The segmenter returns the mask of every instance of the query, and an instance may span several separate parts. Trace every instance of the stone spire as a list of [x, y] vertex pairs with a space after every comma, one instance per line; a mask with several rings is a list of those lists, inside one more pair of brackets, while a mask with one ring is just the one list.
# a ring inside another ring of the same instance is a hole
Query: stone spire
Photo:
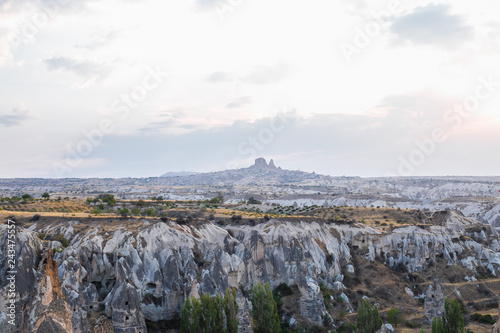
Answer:
[[257, 158], [255, 161], [254, 167], [257, 168], [267, 168], [268, 166], [266, 160], [263, 158]]
[[272, 169], [276, 169], [276, 167], [272, 158], [269, 163], [269, 168]]

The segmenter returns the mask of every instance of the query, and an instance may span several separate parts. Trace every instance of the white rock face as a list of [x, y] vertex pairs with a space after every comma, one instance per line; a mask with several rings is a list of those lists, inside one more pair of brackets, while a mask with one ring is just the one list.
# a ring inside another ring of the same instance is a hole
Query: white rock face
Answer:
[[[160, 222], [110, 228], [97, 224], [90, 225], [81, 231], [69, 230], [66, 225], [57, 223], [19, 230], [18, 237], [23, 240], [16, 250], [18, 255], [24, 258], [19, 268], [32, 272], [37, 257], [42, 251], [42, 243], [36, 236], [36, 232], [44, 232], [51, 237], [66, 231], [71, 242], [61, 253], [56, 253], [55, 260], [59, 266], [57, 275], [67, 304], [72, 310], [72, 324], [75, 331], [80, 327], [87, 327], [87, 313], [104, 310], [118, 332], [133, 332], [143, 330], [145, 319], [153, 321], [177, 318], [187, 296], [222, 292], [228, 287], [244, 287], [248, 292], [256, 281], [269, 282], [272, 289], [282, 282], [291, 285], [297, 285], [302, 295], [299, 301], [301, 315], [314, 323], [321, 324], [325, 309], [319, 284], [323, 283], [329, 287], [340, 291], [344, 288], [342, 271], [352, 274], [354, 267], [351, 263], [351, 248], [360, 249], [371, 262], [377, 259], [392, 267], [403, 265], [410, 272], [420, 271], [438, 257], [445, 258], [450, 265], [457, 264], [473, 269], [479, 265], [485, 266], [497, 275], [500, 264], [500, 254], [496, 250], [498, 246], [496, 231], [489, 226], [469, 219], [450, 211], [441, 226], [429, 226], [424, 229], [414, 226], [394, 229], [393, 233], [387, 233], [362, 225], [339, 225], [310, 222], [280, 222], [272, 220], [256, 225], [233, 225], [222, 228], [207, 222], [196, 227]], [[34, 280], [34, 272], [20, 282], [21, 303], [30, 305], [30, 290]], [[6, 226], [0, 227], [0, 250], [4, 251], [6, 236]], [[248, 323], [248, 305], [240, 316]], [[0, 300], [0, 312], [7, 307], [3, 296]], [[243, 294], [239, 293], [238, 303], [247, 304]], [[6, 327], [5, 319], [0, 319], [0, 332]], [[6, 282], [2, 282], [0, 292], [5, 294]]]

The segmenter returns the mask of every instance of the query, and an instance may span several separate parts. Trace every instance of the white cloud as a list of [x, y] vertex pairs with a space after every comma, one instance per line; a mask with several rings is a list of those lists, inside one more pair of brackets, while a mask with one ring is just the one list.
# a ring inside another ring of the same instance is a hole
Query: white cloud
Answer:
[[416, 44], [431, 45], [439, 47], [456, 48], [462, 45], [466, 41], [471, 39], [474, 34], [473, 28], [467, 24], [464, 18], [458, 15], [450, 14], [451, 8], [449, 5], [441, 4], [430, 4], [428, 5], [415, 8], [412, 12], [395, 20], [391, 27], [391, 31], [396, 34], [400, 41], [409, 40]]
[[226, 108], [239, 108], [252, 103], [252, 98], [249, 96], [243, 96], [238, 98], [237, 98], [228, 104], [227, 103]]
[[31, 118], [31, 112], [24, 107], [24, 105], [21, 105], [17, 107], [14, 107], [10, 113], [0, 113], [0, 125], [7, 127], [12, 127], [21, 126], [23, 123]]
[[60, 56], [56, 56], [51, 58], [43, 60], [46, 64], [48, 69], [54, 71], [65, 70], [78, 75], [84, 78], [86, 84], [96, 81], [101, 81], [107, 78], [112, 73], [113, 69], [110, 65], [87, 60], [77, 60], [70, 57]]
[[[217, 13], [218, 0], [173, 1], [151, 0], [70, 0], [45, 22], [30, 30], [29, 26], [41, 6], [30, 8], [31, 0], [0, 0], [0, 91], [2, 95], [0, 140], [6, 141], [14, 132], [21, 137], [41, 135], [51, 128], [49, 139], [34, 143], [19, 142], [8, 152], [26, 165], [24, 176], [36, 175], [37, 162], [62, 157], [56, 145], [74, 140], [104, 117], [114, 117], [115, 136], [107, 137], [94, 158], [106, 158], [103, 152], [110, 153], [111, 163], [79, 170], [79, 175], [106, 174], [112, 177], [118, 166], [124, 175], [160, 174], [170, 162], [173, 169], [193, 169], [193, 164], [212, 170], [223, 168], [229, 160], [250, 158], [237, 153], [238, 144], [258, 133], [281, 107], [298, 108], [302, 113], [285, 132], [276, 133], [274, 141], [257, 152], [283, 158], [285, 165], [346, 174], [382, 174], [396, 162], [397, 156], [411, 150], [415, 139], [425, 137], [434, 127], [443, 126], [442, 113], [455, 101], [461, 101], [475, 90], [478, 76], [492, 73], [496, 81], [500, 80], [498, 29], [500, 23], [494, 3], [458, 0], [453, 2], [422, 0], [400, 3], [401, 11], [384, 17], [381, 30], [360, 47], [353, 64], [347, 64], [338, 47], [341, 42], [360, 43], [356, 36], [374, 21], [374, 15], [388, 7], [388, 1], [343, 1], [313, 0], [307, 4], [282, 0], [243, 0], [221, 19]], [[488, 154], [472, 146], [496, 141], [494, 136], [477, 136], [482, 131], [492, 134], [497, 127], [500, 89], [493, 94], [461, 128], [451, 132], [447, 146], [452, 163], [444, 162], [435, 169], [437, 173], [458, 165], [456, 152], [463, 148], [471, 160], [483, 160]], [[133, 91], [138, 97], [149, 69], [158, 67], [170, 74], [140, 101], [129, 107], [130, 114], [122, 120], [113, 113]], [[11, 110], [19, 100], [35, 106], [37, 118], [30, 121], [30, 113]], [[128, 147], [147, 162], [134, 161], [127, 174]], [[20, 170], [0, 162], [2, 173], [20, 175]], [[454, 139], [455, 134], [469, 140], [470, 146]], [[46, 6], [59, 0], [42, 0], [35, 2]], [[174, 157], [175, 163], [167, 160], [169, 154]]]

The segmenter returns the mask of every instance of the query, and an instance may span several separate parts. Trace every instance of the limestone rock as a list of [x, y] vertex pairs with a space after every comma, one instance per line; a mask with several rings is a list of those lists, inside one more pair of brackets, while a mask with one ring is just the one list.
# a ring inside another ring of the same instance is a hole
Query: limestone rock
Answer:
[[390, 323], [386, 323], [388, 324], [382, 325], [382, 327], [380, 329], [375, 332], [376, 333], [394, 333], [395, 331], [393, 327]]
[[95, 324], [93, 328], [92, 333], [114, 333], [112, 322], [106, 317], [104, 316], [100, 316], [95, 322]]
[[19, 332], [29, 332], [42, 333], [46, 332], [63, 333], [72, 333], [77, 331], [73, 330], [73, 326], [71, 320], [71, 310], [62, 293], [58, 276], [57, 264], [54, 260], [52, 250], [48, 250], [40, 263], [38, 270], [39, 274], [36, 283], [33, 287], [31, 296], [23, 313]]
[[117, 282], [111, 292], [107, 297], [105, 301], [107, 316], [112, 318], [113, 329], [115, 333], [146, 333], [147, 331], [143, 314], [141, 310], [141, 302], [136, 288], [129, 283], [128, 278], [128, 273], [130, 269], [127, 265], [124, 258], [122, 258], [118, 261], [117, 268]]
[[267, 168], [268, 166], [266, 160], [263, 158], [257, 158], [255, 161], [254, 167], [257, 168]]
[[442, 287], [438, 278], [437, 277], [434, 281], [433, 285], [430, 285], [427, 291], [424, 302], [424, 315], [427, 320], [431, 323], [434, 317], [441, 317], [444, 313], [445, 302], [445, 298], [442, 289]]
[[[414, 226], [397, 228], [390, 234], [362, 225], [340, 225], [311, 222], [288, 222], [272, 220], [256, 225], [233, 224], [220, 227], [210, 222], [193, 225], [181, 225], [173, 223], [139, 221], [133, 228], [122, 225], [104, 229], [99, 223], [87, 226], [76, 233], [77, 223], [49, 222], [43, 218], [28, 229], [19, 228], [15, 255], [20, 258], [17, 285], [20, 292], [18, 320], [23, 316], [24, 327], [32, 329], [47, 310], [55, 313], [43, 326], [57, 331], [58, 327], [75, 332], [91, 332], [96, 329], [106, 330], [111, 326], [118, 332], [145, 332], [145, 320], [158, 321], [178, 318], [185, 299], [191, 295], [222, 292], [228, 287], [251, 286], [257, 281], [268, 282], [272, 289], [281, 283], [298, 286], [300, 293], [297, 302], [300, 316], [320, 325], [325, 308], [319, 286], [320, 282], [337, 291], [344, 289], [342, 272], [354, 272], [351, 248], [356, 247], [371, 261], [379, 260], [389, 267], [404, 265], [409, 272], [421, 271], [433, 260], [441, 256], [451, 264], [473, 267], [482, 264], [496, 272], [499, 268], [500, 254], [485, 241], [493, 238], [492, 234], [476, 232], [477, 241], [472, 237], [459, 237], [471, 229], [482, 230], [460, 215], [451, 212], [442, 215], [442, 224], [424, 229]], [[45, 232], [49, 240], [60, 234], [71, 235], [71, 245], [55, 253], [52, 261], [56, 264], [49, 267], [46, 259], [38, 265], [44, 246], [55, 245], [37, 238], [39, 232]], [[426, 318], [430, 320], [443, 312], [444, 300], [440, 284], [437, 280], [428, 290], [425, 302]], [[248, 300], [240, 292], [238, 296], [240, 327], [250, 328]], [[5, 300], [7, 281], [0, 282], [0, 332], [8, 332], [5, 317], [1, 317], [7, 305]], [[0, 251], [4, 254], [7, 234], [5, 226], [0, 225]], [[5, 275], [6, 262], [4, 255], [0, 260], [0, 272]], [[98, 326], [96, 318], [102, 315], [103, 310], [105, 315]], [[51, 272], [47, 281], [46, 272]]]
[[269, 167], [271, 169], [276, 169], [276, 167], [272, 158], [269, 162], [268, 168]]

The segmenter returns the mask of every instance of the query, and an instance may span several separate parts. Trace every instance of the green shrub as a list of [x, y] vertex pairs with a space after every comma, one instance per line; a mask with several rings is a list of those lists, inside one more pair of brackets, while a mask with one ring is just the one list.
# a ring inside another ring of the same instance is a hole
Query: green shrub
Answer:
[[257, 281], [252, 288], [252, 296], [251, 298], [252, 306], [253, 332], [258, 333], [277, 333], [281, 331], [279, 318], [277, 309], [277, 305], [274, 299], [268, 283], [264, 284], [264, 285]]
[[375, 304], [372, 308], [368, 300], [362, 299], [358, 304], [358, 310], [357, 323], [358, 333], [373, 333], [377, 331], [382, 325], [382, 320], [378, 312], [378, 308]]
[[65, 238], [63, 234], [58, 234], [60, 235], [56, 236], [54, 240], [60, 242], [65, 249], [69, 244], [69, 240]]
[[237, 315], [238, 307], [236, 301], [236, 292], [227, 289], [223, 297], [217, 293], [214, 298], [204, 292], [199, 300], [193, 297], [189, 297], [186, 301], [181, 312], [180, 331], [182, 333], [200, 332], [215, 333], [223, 332], [230, 333], [236, 333], [238, 329], [238, 320]]
[[433, 318], [432, 323], [432, 333], [446, 333], [450, 332], [459, 333], [465, 333], [465, 329], [464, 320], [458, 301], [455, 299], [445, 298], [445, 311], [444, 315], [440, 318]]
[[487, 324], [491, 324], [491, 325], [496, 323], [496, 321], [490, 314], [482, 315], [478, 313], [475, 313], [471, 315], [470, 318], [471, 321], [475, 321], [481, 323]]
[[397, 327], [398, 324], [401, 323], [401, 315], [400, 310], [395, 308], [392, 308], [388, 311], [387, 316], [387, 321], [391, 324]]
[[291, 287], [290, 287], [285, 283], [281, 283], [275, 288], [275, 292], [276, 291], [282, 296], [292, 295], [293, 291], [292, 291]]

